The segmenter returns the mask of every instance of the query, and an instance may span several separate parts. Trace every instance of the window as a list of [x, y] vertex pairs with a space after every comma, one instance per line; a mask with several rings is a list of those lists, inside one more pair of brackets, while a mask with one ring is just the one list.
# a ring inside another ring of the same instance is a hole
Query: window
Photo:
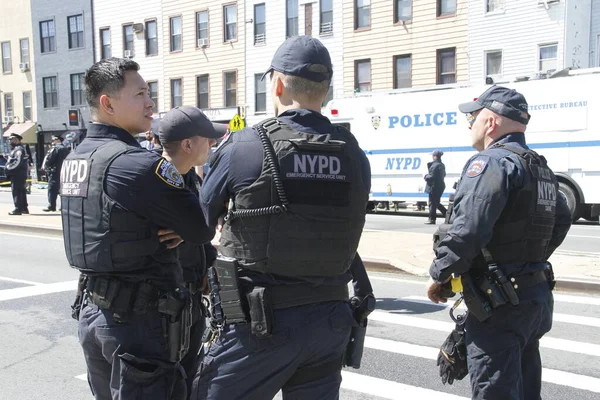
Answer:
[[83, 88], [84, 76], [83, 72], [78, 74], [71, 74], [71, 106], [84, 105], [84, 90]]
[[355, 61], [355, 88], [357, 92], [370, 91], [371, 89], [371, 65], [370, 58], [366, 60], [359, 60]]
[[169, 82], [171, 82], [171, 108], [173, 108], [178, 107], [182, 105], [182, 80], [180, 79], [173, 79]]
[[1, 44], [2, 62], [2, 69], [3, 73], [11, 73], [12, 71], [12, 64], [11, 55], [10, 42], [4, 42]]
[[599, 67], [600, 67], [600, 34], [597, 35], [596, 52], [597, 61], [596, 66]]
[[456, 65], [455, 48], [448, 49], [437, 50], [437, 84], [441, 84], [456, 83]]
[[286, 5], [286, 36], [287, 38], [298, 35], [298, 21], [299, 11], [298, 0], [287, 0]]
[[146, 51], [146, 55], [158, 55], [158, 48], [157, 25], [157, 20], [145, 21], [145, 29]]
[[370, 0], [355, 0], [355, 29], [366, 28], [370, 26]]
[[258, 114], [258, 112], [266, 112], [266, 80], [261, 80], [263, 74], [255, 74], [255, 110]]
[[23, 92], [23, 117], [24, 121], [31, 121], [32, 117], [31, 112], [31, 92]]
[[205, 74], [197, 77], [197, 108], [204, 109], [209, 108], [209, 74]]
[[151, 99], [154, 103], [154, 106], [152, 110], [155, 113], [159, 112], [158, 111], [158, 82], [154, 81], [150, 81], [152, 82], [148, 82], [148, 85], [149, 95]]
[[539, 71], [541, 72], [556, 71], [558, 63], [557, 54], [557, 44], [541, 45], [539, 47]]
[[410, 21], [412, 18], [412, 0], [395, 0], [394, 5], [394, 23], [397, 23], [401, 21]]
[[325, 107], [329, 101], [333, 100], [333, 82], [330, 82], [330, 85], [326, 96], [322, 104], [322, 107]]
[[402, 55], [394, 57], [394, 89], [405, 88], [409, 88], [412, 86], [411, 81], [411, 55]]
[[321, 0], [320, 5], [320, 34], [327, 34], [333, 32], [333, 0]]
[[100, 36], [101, 54], [101, 58], [103, 59], [110, 58], [111, 56], [111, 42], [110, 29], [100, 29]]
[[225, 107], [233, 107], [237, 106], [237, 72], [233, 71], [234, 72], [224, 72], [224, 87]]
[[57, 77], [46, 77], [43, 78], [44, 108], [49, 108], [58, 107], [57, 82]]
[[29, 40], [27, 39], [20, 39], [20, 52], [21, 60], [20, 58], [21, 63], [29, 63], [30, 59], [29, 54]]
[[498, 75], [502, 75], [502, 51], [490, 51], [486, 53], [486, 64], [485, 68], [486, 72], [486, 76]]
[[204, 39], [208, 42], [209, 34], [209, 16], [208, 11], [202, 11], [196, 13], [197, 35], [197, 39]]
[[170, 52], [178, 51], [182, 51], [182, 17], [171, 17], [170, 20]]
[[266, 39], [266, 34], [265, 11], [265, 4], [261, 3], [254, 6], [254, 44], [265, 43]]
[[456, 0], [437, 0], [437, 14], [438, 18], [439, 16], [452, 15], [456, 13]]
[[69, 49], [81, 48], [84, 47], [84, 34], [83, 19], [83, 15], [79, 14], [80, 15], [70, 16], [67, 18], [68, 22], [68, 43]]
[[504, 9], [504, 5], [505, 1], [503, 0], [486, 0], [486, 12], [492, 12]]
[[42, 53], [53, 52], [56, 50], [55, 45], [55, 29], [54, 20], [41, 21], [40, 24], [41, 50]]
[[225, 20], [224, 29], [224, 36], [225, 42], [232, 41], [237, 39], [237, 7], [234, 3], [233, 5], [228, 5], [223, 7], [224, 11], [224, 22]]
[[12, 93], [6, 93], [4, 96], [5, 110], [5, 114], [3, 115], [10, 116], [14, 116], [14, 111], [13, 98]]
[[131, 56], [133, 55], [134, 41], [133, 25], [126, 25], [124, 26], [123, 27], [123, 34], [124, 44], [123, 48], [124, 50], [124, 54], [128, 51]]

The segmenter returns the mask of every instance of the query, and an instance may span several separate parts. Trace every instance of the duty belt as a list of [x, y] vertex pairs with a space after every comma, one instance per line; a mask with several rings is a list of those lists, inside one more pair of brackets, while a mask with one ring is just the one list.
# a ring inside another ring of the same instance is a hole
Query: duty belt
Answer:
[[157, 287], [148, 282], [128, 282], [118, 279], [110, 277], [95, 277], [93, 276], [88, 278], [87, 287], [87, 298], [89, 302], [96, 305], [101, 308], [120, 313], [127, 313], [131, 311], [137, 314], [144, 314], [148, 308], [154, 308], [158, 307], [160, 297], [162, 293]]

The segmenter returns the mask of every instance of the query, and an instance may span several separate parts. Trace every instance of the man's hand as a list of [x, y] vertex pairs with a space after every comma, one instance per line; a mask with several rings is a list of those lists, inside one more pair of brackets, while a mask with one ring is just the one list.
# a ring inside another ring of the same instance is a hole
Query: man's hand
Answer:
[[172, 249], [176, 247], [184, 241], [177, 233], [170, 229], [160, 229], [158, 233], [160, 243], [165, 243], [168, 249]]
[[[433, 303], [437, 304], [441, 302], [446, 303], [448, 299], [442, 297], [443, 283], [437, 283], [430, 277], [428, 284], [427, 291], [427, 296]], [[451, 279], [449, 278], [446, 282]]]

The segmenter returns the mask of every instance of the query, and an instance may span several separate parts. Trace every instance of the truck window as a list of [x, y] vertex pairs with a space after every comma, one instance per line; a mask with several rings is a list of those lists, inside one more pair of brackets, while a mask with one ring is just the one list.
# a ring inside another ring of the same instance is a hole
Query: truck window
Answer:
[[350, 123], [334, 123], [331, 125], [340, 126], [341, 126], [351, 131], [351, 128]]

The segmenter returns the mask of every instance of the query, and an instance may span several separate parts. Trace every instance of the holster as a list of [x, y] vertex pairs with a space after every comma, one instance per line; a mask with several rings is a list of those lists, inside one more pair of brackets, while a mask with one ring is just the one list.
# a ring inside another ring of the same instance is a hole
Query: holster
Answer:
[[351, 301], [351, 306], [353, 310], [354, 316], [357, 322], [357, 326], [352, 327], [350, 339], [346, 348], [343, 360], [343, 366], [349, 366], [356, 369], [360, 368], [363, 353], [368, 321], [368, 317], [375, 308], [376, 301], [372, 293], [362, 298], [354, 297]]
[[78, 280], [78, 284], [76, 296], [73, 305], [71, 306], [72, 312], [72, 318], [79, 321], [79, 317], [83, 302], [84, 298], [84, 293], [86, 289], [88, 281], [87, 275], [81, 273]]
[[190, 345], [190, 331], [193, 321], [193, 300], [188, 290], [182, 287], [174, 292], [163, 294], [159, 300], [158, 307], [158, 312], [164, 315], [163, 324], [164, 331], [168, 341], [169, 357], [169, 361], [174, 362], [178, 362], [186, 355]]

